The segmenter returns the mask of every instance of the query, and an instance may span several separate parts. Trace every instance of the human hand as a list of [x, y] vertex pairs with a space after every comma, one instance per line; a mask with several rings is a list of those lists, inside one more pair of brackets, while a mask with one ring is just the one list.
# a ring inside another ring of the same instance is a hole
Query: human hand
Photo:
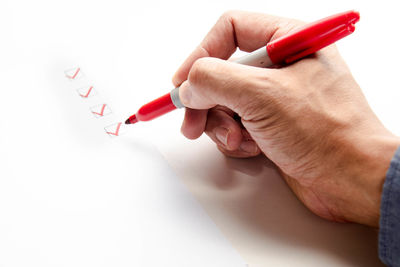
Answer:
[[263, 153], [276, 164], [288, 184], [297, 196], [311, 211], [324, 218], [335, 221], [350, 221], [378, 227], [379, 221], [380, 198], [385, 175], [395, 150], [400, 144], [400, 140], [386, 129], [374, 114], [346, 65], [334, 46], [327, 47], [314, 55], [286, 67], [278, 69], [265, 69], [246, 66], [226, 61], [238, 47], [245, 51], [253, 51], [303, 24], [297, 21], [260, 14], [235, 11], [223, 15], [201, 43], [182, 65], [173, 78], [173, 82], [176, 86], [180, 85], [180, 97], [183, 104], [187, 107], [181, 133], [191, 139], [197, 138], [204, 132], [215, 142], [220, 150], [228, 156], [239, 157], [251, 157]]

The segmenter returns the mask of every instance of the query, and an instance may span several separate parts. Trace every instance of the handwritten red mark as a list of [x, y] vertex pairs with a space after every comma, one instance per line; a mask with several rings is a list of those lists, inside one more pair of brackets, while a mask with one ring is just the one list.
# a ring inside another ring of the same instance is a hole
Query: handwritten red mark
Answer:
[[80, 96], [84, 98], [88, 98], [88, 97], [91, 92], [93, 88], [93, 86], [91, 86], [88, 90], [86, 94], [81, 94], [79, 93]]
[[70, 79], [75, 79], [80, 71], [80, 68], [77, 68], [76, 73], [75, 71], [74, 75], [71, 76], [67, 75], [65, 76]]
[[100, 112], [98, 112], [92, 111], [92, 113], [97, 115], [102, 116], [104, 115], [104, 111], [106, 107], [106, 104], [103, 104], [103, 105]]
[[117, 131], [113, 132], [106, 131], [107, 134], [112, 135], [118, 136], [119, 135], [119, 131], [121, 127], [122, 123], [120, 121], [117, 125], [116, 130]]

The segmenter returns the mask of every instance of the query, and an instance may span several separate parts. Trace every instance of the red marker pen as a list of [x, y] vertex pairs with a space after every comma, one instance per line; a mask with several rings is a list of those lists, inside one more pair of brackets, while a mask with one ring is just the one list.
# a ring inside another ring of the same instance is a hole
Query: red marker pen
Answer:
[[[279, 64], [288, 64], [307, 56], [321, 49], [354, 32], [355, 28], [354, 24], [359, 21], [359, 13], [355, 11], [349, 11], [334, 15], [306, 25], [267, 44], [267, 45], [244, 56], [234, 62], [246, 65], [258, 67], [268, 67]], [[151, 120], [177, 108], [184, 108], [179, 98], [179, 86], [169, 93], [146, 104], [139, 109], [137, 113], [131, 116], [126, 120], [125, 124], [132, 124], [141, 121], [147, 121]]]

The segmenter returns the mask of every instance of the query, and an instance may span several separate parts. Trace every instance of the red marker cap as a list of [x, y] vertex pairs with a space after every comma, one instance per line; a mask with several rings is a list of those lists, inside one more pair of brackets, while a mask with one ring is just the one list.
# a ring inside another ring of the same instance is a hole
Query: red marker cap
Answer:
[[321, 49], [354, 32], [355, 28], [354, 24], [359, 21], [360, 17], [359, 13], [355, 11], [349, 11], [337, 14], [306, 25], [267, 44], [266, 48], [271, 61], [275, 64], [285, 63], [288, 64], [313, 53]]

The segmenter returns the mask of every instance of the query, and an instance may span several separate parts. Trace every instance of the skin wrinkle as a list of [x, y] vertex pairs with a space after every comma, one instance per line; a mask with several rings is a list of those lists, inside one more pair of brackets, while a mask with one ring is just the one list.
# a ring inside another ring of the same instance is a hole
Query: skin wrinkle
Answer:
[[336, 217], [333, 212], [332, 212], [330, 207], [325, 204], [317, 194], [313, 191], [312, 187], [314, 184], [313, 182], [312, 185], [310, 187], [310, 191], [314, 196], [320, 203], [323, 207], [327, 213], [329, 215], [325, 218], [331, 220], [338, 222], [341, 222], [342, 220]]
[[[307, 188], [308, 192], [312, 194], [312, 197], [316, 198], [319, 202], [320, 203], [320, 207], [322, 207], [322, 211], [321, 209], [317, 207], [311, 210], [315, 213], [319, 213], [321, 217], [325, 218], [326, 219], [338, 222], [345, 222], [341, 219], [337, 218], [317, 195], [312, 189], [312, 186], [314, 186], [314, 183]], [[285, 174], [279, 168], [279, 170], [287, 184], [292, 188], [295, 193], [296, 196], [299, 200], [307, 205], [306, 203], [309, 203], [310, 199], [311, 198], [307, 197], [304, 190], [302, 191], [298, 190], [299, 184], [297, 180]]]
[[237, 46], [238, 48], [239, 46], [239, 45], [236, 33], [234, 18], [233, 17], [229, 17], [229, 21], [232, 27], [233, 38], [233, 42], [235, 46], [235, 50]]

